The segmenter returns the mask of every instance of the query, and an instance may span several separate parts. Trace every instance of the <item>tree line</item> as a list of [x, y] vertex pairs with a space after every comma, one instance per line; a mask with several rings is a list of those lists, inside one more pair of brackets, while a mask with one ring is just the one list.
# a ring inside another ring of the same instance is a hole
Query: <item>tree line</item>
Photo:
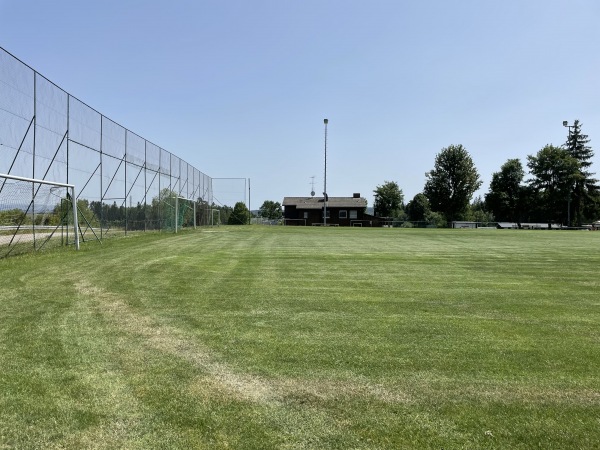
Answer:
[[[195, 218], [194, 214], [194, 204], [180, 198], [176, 205], [177, 193], [165, 187], [147, 204], [139, 202], [135, 205], [127, 206], [123, 203], [119, 205], [115, 200], [111, 204], [96, 200], [90, 200], [82, 198], [77, 199], [77, 207], [80, 226], [93, 228], [100, 227], [134, 230], [150, 230], [173, 229], [177, 223], [177, 227], [210, 224], [213, 210], [221, 210], [221, 219], [226, 221], [233, 212], [232, 208], [225, 206], [210, 205], [200, 197], [196, 199]], [[50, 208], [46, 208], [42, 205], [37, 207], [35, 214], [30, 200], [17, 207], [0, 211], [0, 224], [14, 226], [38, 225], [53, 226], [69, 223], [72, 219], [71, 198], [67, 195]]]
[[[427, 172], [424, 189], [405, 204], [402, 190], [396, 181], [386, 181], [374, 190], [374, 216], [405, 222], [420, 222], [440, 227], [456, 220], [480, 222], [496, 222], [503, 221], [516, 223], [533, 222], [555, 223], [577, 227], [600, 219], [600, 188], [591, 168], [594, 154], [588, 136], [582, 133], [580, 123], [577, 119], [570, 128], [567, 140], [562, 146], [546, 145], [535, 154], [526, 156], [527, 173], [520, 159], [508, 159], [492, 177], [488, 191], [483, 197], [472, 198], [483, 183], [469, 152], [461, 145], [451, 145], [443, 149], [436, 155], [433, 169]], [[167, 189], [162, 191], [149, 205], [120, 206], [85, 200], [78, 200], [79, 209], [96, 224], [100, 217], [102, 222], [115, 223], [127, 221], [127, 228], [164, 228], [173, 217], [171, 202], [175, 195]], [[212, 223], [212, 213], [218, 209], [220, 223], [235, 224], [247, 224], [252, 214], [243, 202], [236, 203], [234, 207], [223, 205], [208, 205], [201, 199], [197, 200], [202, 206], [197, 209], [197, 223]], [[281, 203], [268, 200], [259, 209], [259, 217], [278, 220], [282, 217]], [[193, 221], [189, 211], [181, 223]]]
[[567, 140], [562, 146], [546, 145], [535, 154], [527, 156], [527, 173], [520, 159], [508, 159], [497, 172], [493, 173], [488, 192], [481, 198], [473, 199], [473, 195], [481, 186], [482, 182], [471, 157], [463, 145], [451, 145], [443, 149], [436, 155], [433, 169], [426, 173], [426, 180], [423, 190], [405, 205], [403, 193], [396, 181], [386, 181], [375, 188], [374, 212], [376, 216], [416, 222], [421, 221], [441, 226], [456, 220], [466, 220], [480, 222], [504, 221], [516, 223], [533, 222], [554, 223], [577, 227], [600, 219], [600, 188], [591, 168], [594, 154], [588, 136], [581, 132], [581, 124], [577, 119], [570, 128]]

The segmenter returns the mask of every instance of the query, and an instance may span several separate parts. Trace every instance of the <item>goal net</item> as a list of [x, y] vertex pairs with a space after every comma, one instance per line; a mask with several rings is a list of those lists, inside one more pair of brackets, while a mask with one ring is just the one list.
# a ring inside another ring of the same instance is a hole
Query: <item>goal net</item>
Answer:
[[197, 201], [179, 196], [170, 191], [166, 191], [161, 195], [160, 202], [160, 206], [162, 218], [162, 228], [168, 230], [176, 232], [184, 228], [196, 227], [197, 221]]
[[35, 251], [54, 246], [73, 244], [78, 250], [79, 246], [77, 211], [72, 200], [75, 196], [73, 185], [0, 174], [0, 258], [29, 251]]
[[176, 214], [175, 233], [178, 229], [187, 228], [196, 228], [196, 203], [194, 200], [182, 197], [176, 197], [176, 206], [175, 210]]

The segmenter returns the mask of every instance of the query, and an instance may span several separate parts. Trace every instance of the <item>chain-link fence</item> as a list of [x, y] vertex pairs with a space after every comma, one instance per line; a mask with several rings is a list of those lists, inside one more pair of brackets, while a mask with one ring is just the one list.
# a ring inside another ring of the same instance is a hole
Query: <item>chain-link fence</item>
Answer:
[[[185, 161], [116, 123], [65, 91], [0, 47], [0, 173], [75, 185], [81, 235], [83, 239], [99, 239], [136, 230], [164, 230], [173, 228], [177, 198], [196, 202], [196, 217], [185, 216], [187, 222], [201, 225], [210, 223], [210, 206], [213, 202], [212, 179]], [[0, 191], [0, 213], [8, 207], [2, 203], [2, 191]], [[29, 208], [36, 211], [35, 204]]]

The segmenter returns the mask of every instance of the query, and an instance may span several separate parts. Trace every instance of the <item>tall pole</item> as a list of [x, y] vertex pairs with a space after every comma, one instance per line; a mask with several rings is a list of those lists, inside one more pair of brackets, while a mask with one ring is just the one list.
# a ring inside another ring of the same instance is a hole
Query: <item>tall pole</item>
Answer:
[[324, 226], [326, 226], [327, 202], [328, 197], [327, 192], [327, 131], [328, 119], [324, 119], [325, 132], [324, 147], [324, 189], [323, 193], [324, 197], [323, 222]]
[[[570, 227], [571, 225], [570, 208], [572, 207], [570, 206], [571, 200], [571, 192], [572, 188], [569, 184], [568, 200], [567, 223], [567, 227]], [[571, 135], [571, 130], [574, 126], [575, 125], [572, 126], [568, 125], [568, 121], [563, 121], [563, 126], [567, 127], [568, 129], [568, 138], [570, 141]]]
[[251, 183], [250, 185], [251, 180], [252, 179], [248, 178], [248, 208], [250, 213], [249, 216], [250, 224], [252, 223], [251, 221], [252, 217], [251, 208]]

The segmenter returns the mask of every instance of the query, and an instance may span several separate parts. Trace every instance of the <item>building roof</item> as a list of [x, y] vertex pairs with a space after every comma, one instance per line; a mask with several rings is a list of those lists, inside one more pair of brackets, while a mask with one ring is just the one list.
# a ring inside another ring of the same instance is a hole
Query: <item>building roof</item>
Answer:
[[[282, 206], [294, 206], [298, 209], [323, 209], [323, 197], [285, 197]], [[329, 197], [327, 204], [327, 208], [363, 208], [367, 206], [367, 200], [360, 197]]]

